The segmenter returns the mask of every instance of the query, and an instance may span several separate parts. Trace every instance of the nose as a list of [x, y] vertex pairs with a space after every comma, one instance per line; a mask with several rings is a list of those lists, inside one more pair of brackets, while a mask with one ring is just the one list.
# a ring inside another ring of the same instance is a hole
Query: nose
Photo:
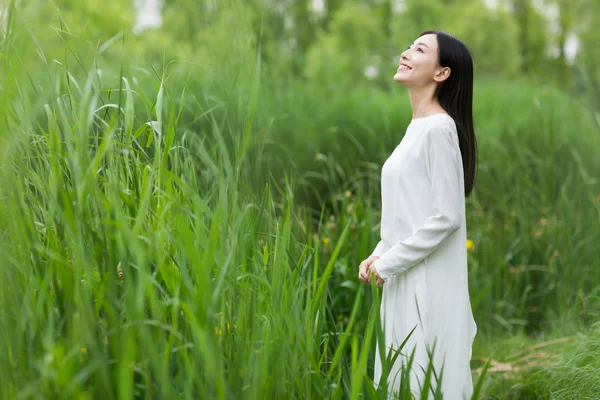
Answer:
[[400, 63], [401, 62], [405, 60], [409, 60], [410, 50], [411, 49], [408, 49], [401, 53], [400, 59]]

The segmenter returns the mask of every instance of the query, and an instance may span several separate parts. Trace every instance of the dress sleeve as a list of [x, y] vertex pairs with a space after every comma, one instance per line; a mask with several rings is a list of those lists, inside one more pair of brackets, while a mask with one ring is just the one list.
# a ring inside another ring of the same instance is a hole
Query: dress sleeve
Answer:
[[375, 256], [380, 257], [386, 252], [386, 247], [383, 241], [384, 240], [380, 240], [378, 244], [376, 246], [372, 253], [369, 257]]
[[461, 185], [460, 176], [462, 172], [462, 158], [452, 136], [457, 134], [449, 125], [436, 125], [427, 130], [424, 134], [425, 161], [427, 172], [431, 182], [432, 208], [431, 215], [424, 221], [423, 225], [413, 230], [412, 235], [398, 242], [373, 263], [373, 267], [384, 281], [396, 274], [407, 270], [427, 257], [450, 235], [460, 228], [462, 217], [464, 189]]

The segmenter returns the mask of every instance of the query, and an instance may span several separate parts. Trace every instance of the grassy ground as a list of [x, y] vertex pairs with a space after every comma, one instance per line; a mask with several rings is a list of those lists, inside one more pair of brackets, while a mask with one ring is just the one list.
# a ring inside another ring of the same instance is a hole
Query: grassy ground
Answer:
[[[482, 393], [482, 399], [596, 399], [599, 391], [600, 376], [597, 356], [600, 336], [597, 323], [590, 328], [574, 331], [570, 334], [559, 336], [556, 331], [549, 335], [530, 337], [523, 335], [513, 335], [503, 338], [497, 337], [493, 344], [477, 352], [486, 356], [474, 356], [475, 362], [481, 362], [489, 360], [491, 364]], [[475, 373], [479, 372], [476, 368]]]

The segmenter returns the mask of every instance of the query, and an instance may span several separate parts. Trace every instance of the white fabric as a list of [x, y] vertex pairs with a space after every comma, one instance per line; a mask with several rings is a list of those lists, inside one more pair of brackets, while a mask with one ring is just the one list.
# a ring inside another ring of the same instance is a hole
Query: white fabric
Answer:
[[[442, 392], [446, 400], [470, 399], [473, 388], [470, 366], [472, 344], [478, 328], [473, 318], [468, 290], [464, 180], [464, 176], [455, 121], [448, 114], [435, 114], [428, 117], [413, 119], [407, 129], [405, 135], [384, 164], [381, 171], [381, 192], [382, 200], [380, 241], [371, 255], [381, 256], [372, 266], [384, 280], [381, 308], [381, 321], [385, 330], [386, 355], [391, 347], [397, 349], [413, 328], [417, 326], [391, 370], [388, 379], [390, 392], [399, 390], [403, 356], [409, 357], [414, 347], [415, 357], [411, 375], [411, 389], [416, 396], [425, 374], [429, 361], [426, 346], [431, 350], [435, 341], [434, 364], [435, 372], [439, 375], [443, 364]], [[376, 387], [382, 374], [378, 342], [375, 360], [374, 379]]]

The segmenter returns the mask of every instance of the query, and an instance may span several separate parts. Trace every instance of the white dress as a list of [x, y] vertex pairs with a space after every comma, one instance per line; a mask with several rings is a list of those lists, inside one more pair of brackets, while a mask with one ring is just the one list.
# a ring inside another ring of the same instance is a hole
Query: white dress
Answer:
[[[435, 345], [433, 362], [435, 373], [439, 375], [443, 364], [442, 394], [445, 400], [471, 399], [473, 388], [470, 366], [472, 344], [478, 329], [473, 318], [468, 290], [464, 178], [461, 155], [455, 121], [448, 115], [442, 113], [412, 120], [402, 140], [383, 165], [381, 173], [381, 188], [382, 200], [380, 240], [372, 254], [380, 257], [372, 266], [384, 280], [381, 308], [381, 321], [385, 331], [386, 355], [391, 347], [397, 349], [412, 329], [416, 328], [388, 375], [389, 393], [399, 391], [402, 359], [415, 349], [415, 357], [411, 375], [411, 390], [417, 396], [429, 363], [426, 345], [430, 349]], [[383, 372], [378, 350], [381, 343], [377, 343], [374, 374], [376, 388]], [[433, 386], [438, 385], [434, 377]]]

